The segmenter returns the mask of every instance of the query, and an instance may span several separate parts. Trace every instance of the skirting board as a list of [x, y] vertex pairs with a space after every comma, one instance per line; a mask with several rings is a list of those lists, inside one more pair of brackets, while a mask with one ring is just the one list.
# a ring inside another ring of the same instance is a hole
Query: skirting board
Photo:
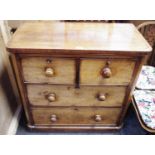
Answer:
[[22, 108], [20, 104], [17, 108], [17, 109], [11, 121], [9, 128], [7, 132], [7, 135], [15, 135], [19, 124], [19, 121], [21, 116]]

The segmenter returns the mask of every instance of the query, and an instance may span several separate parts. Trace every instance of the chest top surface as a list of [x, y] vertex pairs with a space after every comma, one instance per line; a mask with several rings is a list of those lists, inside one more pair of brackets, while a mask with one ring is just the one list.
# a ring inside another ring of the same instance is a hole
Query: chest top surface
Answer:
[[81, 50], [86, 51], [84, 50], [109, 51], [116, 51], [114, 52], [120, 51], [127, 52], [125, 51], [135, 52], [139, 51], [145, 53], [150, 52], [152, 49], [148, 43], [138, 31], [133, 24], [111, 23], [101, 23], [65, 22], [33, 22], [29, 23], [25, 23], [19, 27], [8, 44], [7, 48], [10, 49], [47, 49], [52, 50], [50, 49], [67, 50]]

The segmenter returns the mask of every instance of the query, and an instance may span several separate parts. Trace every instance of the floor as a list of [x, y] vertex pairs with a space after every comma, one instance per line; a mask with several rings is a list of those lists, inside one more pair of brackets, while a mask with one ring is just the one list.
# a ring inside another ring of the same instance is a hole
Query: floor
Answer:
[[131, 105], [128, 111], [124, 121], [124, 125], [122, 129], [118, 131], [104, 132], [68, 132], [47, 132], [33, 131], [28, 130], [26, 126], [26, 121], [24, 115], [22, 115], [18, 129], [16, 134], [19, 135], [76, 135], [74, 134], [79, 135], [148, 135], [149, 133], [144, 130], [140, 125], [140, 123], [139, 123], [134, 110], [132, 106]]

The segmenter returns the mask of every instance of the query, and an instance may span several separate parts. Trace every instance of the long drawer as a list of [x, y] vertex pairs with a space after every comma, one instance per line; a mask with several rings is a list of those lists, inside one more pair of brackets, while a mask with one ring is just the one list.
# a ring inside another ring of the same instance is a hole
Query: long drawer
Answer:
[[120, 108], [81, 108], [75, 107], [77, 108], [73, 108], [69, 107], [71, 108], [40, 108], [32, 109], [32, 114], [35, 125], [77, 125], [115, 125], [119, 117], [120, 111], [121, 111]]
[[122, 86], [118, 87], [112, 86], [114, 87], [104, 86], [101, 87], [97, 86], [93, 87], [89, 86], [83, 86], [78, 89], [73, 87], [74, 86], [46, 85], [34, 85], [28, 84], [27, 87], [28, 98], [31, 105], [40, 106], [102, 106], [111, 107], [115, 106], [118, 107], [122, 106], [125, 95], [126, 89], [127, 88]]

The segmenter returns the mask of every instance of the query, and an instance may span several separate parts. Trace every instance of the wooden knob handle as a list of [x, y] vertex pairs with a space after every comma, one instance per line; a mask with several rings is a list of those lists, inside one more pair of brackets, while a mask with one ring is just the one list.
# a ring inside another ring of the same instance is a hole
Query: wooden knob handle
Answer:
[[101, 93], [99, 94], [98, 95], [98, 99], [101, 101], [105, 101], [106, 99], [106, 98], [105, 94]]
[[56, 122], [57, 120], [57, 116], [54, 114], [50, 116], [52, 117], [50, 118], [52, 122]]
[[52, 102], [56, 100], [56, 95], [53, 93], [51, 93], [47, 95], [47, 98], [49, 102]]
[[48, 76], [53, 76], [54, 74], [54, 69], [52, 68], [46, 68], [45, 71], [45, 75]]
[[99, 121], [103, 120], [102, 119], [101, 115], [95, 115], [95, 121], [99, 122]]
[[110, 78], [112, 74], [111, 69], [108, 67], [104, 68], [103, 67], [102, 73], [101, 73], [104, 78]]

